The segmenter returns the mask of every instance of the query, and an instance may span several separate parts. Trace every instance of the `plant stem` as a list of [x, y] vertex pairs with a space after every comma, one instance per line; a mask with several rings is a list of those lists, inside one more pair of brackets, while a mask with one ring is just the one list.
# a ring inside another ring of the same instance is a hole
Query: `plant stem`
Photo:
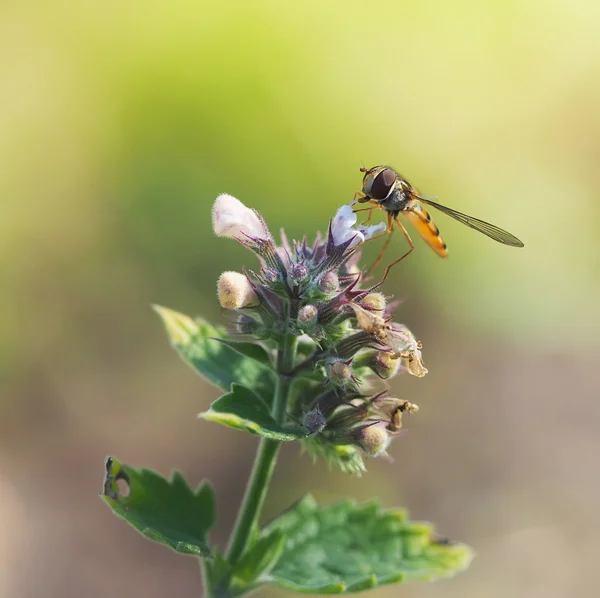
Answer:
[[202, 597], [205, 598], [213, 598], [214, 594], [211, 581], [209, 577], [210, 576], [211, 568], [210, 564], [206, 558], [200, 558], [200, 566], [202, 581], [203, 590]]
[[[277, 454], [282, 441], [265, 438], [261, 438], [256, 457], [246, 490], [234, 527], [226, 554], [228, 560], [233, 566], [240, 558], [246, 549], [253, 530], [257, 527], [260, 514], [267, 493], [270, 480], [275, 466]], [[293, 334], [287, 334], [283, 340], [277, 358], [277, 369], [278, 375], [272, 409], [272, 414], [277, 423], [282, 423], [285, 417], [290, 384], [292, 379], [290, 373], [294, 363], [296, 350], [297, 340]]]

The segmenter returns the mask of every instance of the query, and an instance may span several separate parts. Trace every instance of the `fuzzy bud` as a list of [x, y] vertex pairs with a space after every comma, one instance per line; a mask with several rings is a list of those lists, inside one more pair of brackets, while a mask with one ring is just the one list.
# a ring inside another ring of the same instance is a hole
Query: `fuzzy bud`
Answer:
[[349, 362], [340, 361], [332, 362], [328, 368], [329, 378], [333, 385], [340, 388], [344, 388], [350, 385], [354, 381], [352, 368]]
[[218, 280], [218, 295], [219, 301], [222, 307], [230, 309], [237, 309], [254, 305], [258, 305], [259, 301], [257, 296], [252, 286], [245, 275], [234, 271], [227, 271], [222, 273]]
[[294, 265], [291, 271], [291, 276], [294, 281], [298, 283], [302, 282], [307, 278], [308, 274], [308, 269], [304, 263], [300, 263], [295, 265]]
[[325, 418], [318, 408], [312, 410], [307, 412], [304, 416], [302, 422], [303, 427], [307, 430], [308, 434], [315, 434], [321, 432], [325, 428], [326, 422]]
[[333, 272], [329, 272], [323, 276], [319, 282], [319, 286], [321, 290], [327, 293], [332, 293], [336, 292], [339, 288], [339, 279], [337, 275]]
[[238, 199], [228, 194], [222, 194], [218, 196], [213, 205], [212, 214], [212, 220], [213, 230], [217, 236], [224, 237], [237, 238], [241, 239], [245, 235], [249, 235], [258, 239], [270, 239], [270, 234], [263, 220], [256, 211], [247, 207]]
[[376, 311], [383, 311], [386, 306], [386, 298], [382, 293], [374, 292], [368, 294], [364, 297], [360, 303], [366, 309]]
[[307, 330], [309, 331], [313, 329], [317, 323], [318, 311], [317, 307], [309, 304], [310, 305], [306, 305], [299, 310], [297, 321], [298, 327], [302, 330]]
[[376, 425], [371, 425], [366, 427], [362, 427], [357, 433], [357, 444], [370, 456], [375, 457], [384, 454], [391, 441], [389, 434], [385, 429]]

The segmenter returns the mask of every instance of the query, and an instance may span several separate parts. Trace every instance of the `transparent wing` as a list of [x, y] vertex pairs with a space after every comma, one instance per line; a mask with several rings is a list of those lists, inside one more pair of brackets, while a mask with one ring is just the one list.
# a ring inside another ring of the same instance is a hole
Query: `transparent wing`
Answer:
[[447, 215], [503, 244], [516, 247], [523, 247], [524, 243], [510, 233], [502, 229], [484, 221], [462, 213], [430, 200], [419, 197], [418, 200], [423, 203], [433, 207], [439, 210]]

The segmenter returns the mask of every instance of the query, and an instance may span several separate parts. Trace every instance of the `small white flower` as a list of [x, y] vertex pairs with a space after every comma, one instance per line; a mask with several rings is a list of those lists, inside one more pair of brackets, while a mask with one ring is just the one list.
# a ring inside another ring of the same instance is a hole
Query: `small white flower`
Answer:
[[359, 225], [355, 228], [357, 221], [357, 215], [352, 209], [351, 205], [343, 205], [338, 210], [332, 222], [332, 234], [335, 245], [342, 244], [353, 238], [349, 248], [353, 248], [371, 238], [386, 231], [386, 224], [383, 222], [373, 225], [367, 226]]
[[357, 221], [357, 216], [353, 211], [351, 205], [343, 205], [338, 210], [332, 222], [331, 229], [334, 244], [337, 246], [346, 242], [350, 239], [354, 239], [350, 245], [349, 248], [355, 247], [364, 241], [364, 234], [354, 228]]
[[256, 211], [247, 207], [239, 200], [228, 194], [220, 194], [214, 202], [212, 212], [212, 220], [213, 230], [217, 236], [235, 238], [243, 241], [246, 234], [261, 239], [270, 239], [270, 234], [263, 220]]

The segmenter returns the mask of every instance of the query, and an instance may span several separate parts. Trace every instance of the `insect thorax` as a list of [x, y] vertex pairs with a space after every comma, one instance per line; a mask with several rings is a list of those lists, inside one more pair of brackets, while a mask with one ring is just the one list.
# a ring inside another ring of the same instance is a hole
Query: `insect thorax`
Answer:
[[380, 202], [380, 205], [388, 212], [397, 213], [404, 210], [411, 198], [401, 189], [395, 189], [387, 198]]

